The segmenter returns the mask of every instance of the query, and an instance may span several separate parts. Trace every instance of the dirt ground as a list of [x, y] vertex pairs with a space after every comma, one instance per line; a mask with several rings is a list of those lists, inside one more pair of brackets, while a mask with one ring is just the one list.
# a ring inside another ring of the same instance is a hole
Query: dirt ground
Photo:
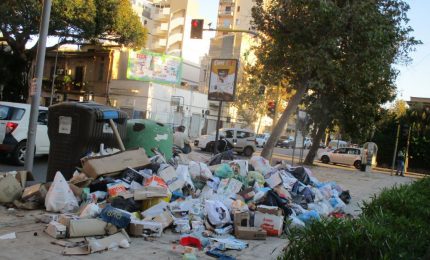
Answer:
[[[110, 251], [83, 256], [61, 256], [62, 247], [50, 243], [55, 240], [43, 232], [44, 224], [36, 223], [36, 216], [43, 213], [40, 211], [33, 211], [11, 210], [1, 206], [0, 211], [0, 236], [12, 232], [16, 232], [16, 239], [6, 240], [0, 240], [0, 259], [123, 259], [181, 259], [181, 255], [172, 251], [172, 246], [180, 236], [167, 231], [161, 237], [153, 241], [146, 241], [142, 238], [133, 238], [129, 248]], [[379, 193], [383, 188], [413, 182], [415, 178], [391, 176], [387, 173], [377, 172], [361, 172], [351, 168], [336, 166], [315, 166], [310, 169], [320, 181], [335, 181], [345, 190], [350, 190], [352, 198], [351, 202], [347, 207], [346, 212], [356, 216], [360, 214], [359, 204], [364, 200], [370, 200], [373, 195]], [[264, 241], [248, 241], [249, 247], [241, 251], [230, 250], [225, 253], [240, 259], [275, 259], [286, 245], [286, 239], [271, 237]], [[199, 252], [196, 256], [200, 259], [214, 259]]]

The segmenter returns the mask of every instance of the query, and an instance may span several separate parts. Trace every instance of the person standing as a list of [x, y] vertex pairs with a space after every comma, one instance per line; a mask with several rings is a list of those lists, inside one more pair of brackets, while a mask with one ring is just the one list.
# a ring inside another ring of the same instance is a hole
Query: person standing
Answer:
[[178, 146], [183, 152], [187, 154], [187, 153], [191, 152], [190, 140], [189, 140], [188, 136], [184, 133], [185, 129], [185, 126], [182, 126], [182, 125], [178, 127], [173, 136], [173, 141], [174, 145]]
[[402, 151], [400, 150], [397, 156], [397, 168], [396, 175], [400, 175], [400, 176], [404, 177], [404, 155]]

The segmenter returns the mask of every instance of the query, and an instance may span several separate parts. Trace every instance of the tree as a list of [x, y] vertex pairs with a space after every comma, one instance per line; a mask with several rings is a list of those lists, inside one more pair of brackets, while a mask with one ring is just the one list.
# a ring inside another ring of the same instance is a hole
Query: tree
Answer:
[[[346, 127], [351, 127], [348, 123], [355, 122], [360, 113], [368, 113], [375, 110], [373, 104], [391, 98], [390, 93], [385, 92], [377, 98], [373, 97], [375, 86], [393, 86], [394, 70], [391, 65], [397, 60], [407, 58], [407, 54], [417, 42], [408, 35], [413, 29], [404, 25], [407, 21], [406, 12], [408, 8], [407, 4], [399, 0], [384, 0], [342, 1], [328, 0], [324, 1], [302, 0], [293, 0], [289, 1], [275, 0], [264, 3], [260, 0], [253, 9], [254, 24], [262, 35], [262, 45], [255, 51], [260, 62], [268, 72], [277, 70], [280, 77], [289, 78], [292, 83], [293, 96], [262, 152], [262, 156], [270, 159], [275, 142], [279, 137], [288, 117], [305, 98], [309, 97], [308, 104], [322, 102], [313, 109], [323, 112], [316, 135], [321, 137], [326, 125], [332, 124], [335, 119]], [[372, 109], [355, 109], [355, 105], [360, 102], [368, 102]], [[313, 149], [318, 148], [319, 142], [313, 142]], [[327, 95], [337, 96], [337, 100], [332, 99]], [[368, 118], [358, 121], [363, 124]], [[340, 113], [333, 113], [334, 109], [338, 109]], [[371, 70], [378, 67], [376, 71]]]
[[[144, 47], [146, 39], [146, 30], [141, 23], [139, 18], [133, 11], [129, 0], [53, 0], [48, 35], [59, 37], [59, 44], [50, 48], [53, 49], [60, 45], [68, 43], [81, 43], [85, 42], [98, 43], [101, 41], [109, 41], [137, 48]], [[0, 39], [6, 42], [10, 48], [9, 55], [21, 63], [19, 68], [14, 68], [11, 73], [15, 72], [27, 74], [35, 55], [37, 48], [37, 43], [32, 47], [27, 50], [27, 45], [31, 39], [37, 37], [39, 30], [41, 7], [42, 1], [34, 0], [4, 0], [0, 2], [0, 31], [3, 35]], [[14, 90], [17, 86], [6, 85], [12, 92], [21, 94], [26, 96], [27, 86], [27, 81], [23, 79], [23, 84], [20, 84], [20, 89]]]

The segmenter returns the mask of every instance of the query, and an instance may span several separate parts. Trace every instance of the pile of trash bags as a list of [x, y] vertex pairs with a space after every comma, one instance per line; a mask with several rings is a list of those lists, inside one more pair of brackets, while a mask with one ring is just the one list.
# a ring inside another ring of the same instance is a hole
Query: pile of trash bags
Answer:
[[[226, 249], [241, 250], [247, 247], [247, 240], [263, 240], [270, 236], [280, 236], [290, 228], [301, 228], [312, 222], [328, 217], [345, 217], [344, 208], [351, 198], [348, 191], [345, 191], [334, 182], [320, 182], [309, 169], [301, 166], [293, 167], [282, 161], [272, 166], [267, 160], [259, 156], [254, 156], [249, 160], [236, 159], [229, 152], [215, 156], [207, 160], [195, 154], [180, 154], [167, 162], [161, 153], [151, 158], [138, 158], [138, 164], [113, 173], [106, 174], [106, 164], [93, 162], [91, 166], [85, 165], [74, 173], [70, 180], [66, 180], [61, 172], [57, 172], [54, 181], [48, 184], [38, 184], [25, 188], [21, 197], [13, 202], [16, 207], [30, 209], [44, 206], [47, 212], [41, 220], [47, 224], [46, 232], [55, 238], [106, 236], [102, 238], [88, 238], [78, 247], [65, 247], [64, 255], [82, 254], [98, 252], [116, 247], [126, 248], [130, 246], [130, 236], [158, 239], [167, 228], [178, 234], [178, 239], [181, 249], [175, 248], [192, 258], [193, 250], [204, 250], [209, 255], [222, 255]], [[107, 159], [118, 166], [132, 159], [118, 159], [120, 152], [109, 155], [103, 155], [102, 160]], [[94, 173], [102, 173], [98, 177]]]

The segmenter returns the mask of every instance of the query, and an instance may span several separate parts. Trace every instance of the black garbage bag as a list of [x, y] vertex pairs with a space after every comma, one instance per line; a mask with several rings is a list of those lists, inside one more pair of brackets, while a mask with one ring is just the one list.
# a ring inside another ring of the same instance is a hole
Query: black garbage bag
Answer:
[[299, 182], [296, 182], [293, 187], [292, 190], [293, 196], [294, 194], [298, 195], [302, 196], [302, 197], [306, 202], [307, 203], [311, 203], [314, 201], [315, 195], [310, 189], [309, 187], [301, 185]]
[[339, 194], [339, 198], [346, 204], [349, 204], [351, 200], [351, 196], [349, 192], [349, 190], [345, 190], [343, 191], [342, 191], [340, 195]]
[[301, 182], [306, 185], [308, 185], [310, 184], [310, 180], [309, 176], [305, 170], [304, 167], [301, 166], [294, 168], [294, 170], [287, 171], [289, 172], [297, 179]]
[[100, 191], [107, 192], [108, 188], [107, 187], [108, 184], [116, 182], [115, 181], [113, 178], [109, 177], [103, 177], [105, 178], [95, 180], [89, 185], [90, 191], [91, 192]]
[[234, 160], [233, 150], [229, 150], [218, 154], [217, 154], [211, 158], [208, 165], [210, 166], [213, 165], [221, 164], [221, 161], [224, 160]]
[[266, 196], [264, 201], [261, 204], [268, 206], [276, 206], [282, 209], [284, 214], [284, 216], [288, 216], [292, 214], [292, 210], [291, 209], [288, 205], [288, 201], [287, 200], [280, 197], [277, 193], [272, 190], [269, 190]]
[[140, 210], [139, 205], [131, 198], [126, 199], [121, 196], [116, 196], [118, 197], [114, 197], [111, 202], [111, 205], [115, 208], [121, 209], [130, 212], [135, 212]]

